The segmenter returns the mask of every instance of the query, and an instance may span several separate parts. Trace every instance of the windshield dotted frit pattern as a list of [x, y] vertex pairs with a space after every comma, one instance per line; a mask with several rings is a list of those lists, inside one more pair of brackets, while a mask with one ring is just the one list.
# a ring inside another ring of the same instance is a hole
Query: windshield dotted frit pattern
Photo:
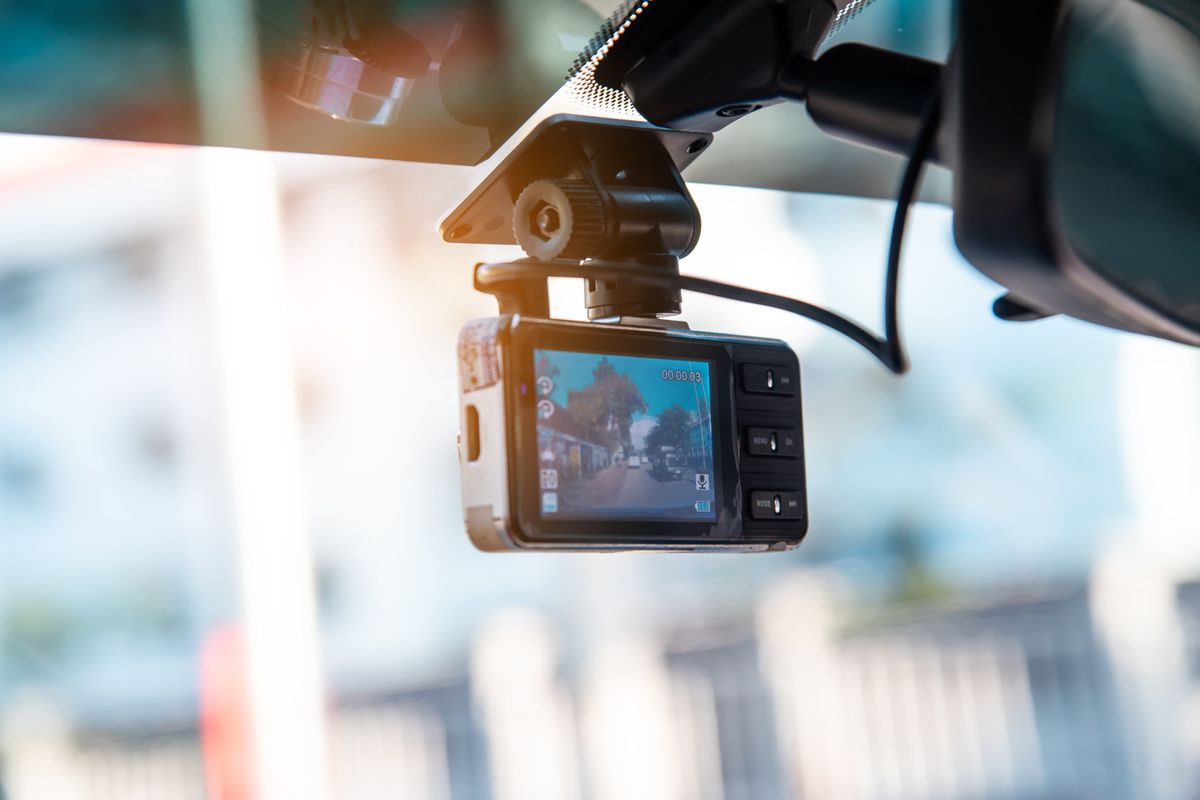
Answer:
[[577, 100], [604, 113], [615, 117], [637, 119], [641, 118], [624, 90], [605, 87], [595, 80], [595, 71], [610, 49], [638, 18], [651, 5], [651, 0], [626, 0], [609, 17], [589, 42], [585, 50], [577, 57], [570, 70], [568, 77], [571, 95]]
[[873, 2], [875, 0], [848, 0], [850, 1], [840, 8], [834, 20], [826, 34], [827, 39], [841, 29], [842, 27]]

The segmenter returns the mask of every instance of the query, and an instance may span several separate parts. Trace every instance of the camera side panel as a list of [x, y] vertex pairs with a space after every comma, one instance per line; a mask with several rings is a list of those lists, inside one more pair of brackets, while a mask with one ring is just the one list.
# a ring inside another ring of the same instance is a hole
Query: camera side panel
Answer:
[[509, 519], [509, 453], [503, 372], [505, 356], [500, 341], [504, 320], [496, 318], [469, 322], [460, 333], [458, 350], [460, 377], [460, 422], [458, 448], [464, 521], [471, 540], [481, 551], [498, 552], [516, 549], [512, 540]]

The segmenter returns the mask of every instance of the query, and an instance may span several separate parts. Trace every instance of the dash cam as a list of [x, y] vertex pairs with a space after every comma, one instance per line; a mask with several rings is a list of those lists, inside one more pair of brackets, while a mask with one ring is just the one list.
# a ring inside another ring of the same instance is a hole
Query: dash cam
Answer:
[[464, 516], [471, 541], [484, 551], [545, 550], [578, 551], [661, 550], [692, 551], [755, 551], [792, 549], [802, 541], [807, 529], [799, 367], [795, 354], [781, 341], [657, 328], [652, 320], [617, 324], [564, 322], [511, 314], [469, 322], [459, 335], [461, 429], [460, 446]]
[[[471, 541], [485, 551], [763, 551], [793, 549], [805, 537], [807, 522], [798, 358], [782, 341], [690, 331], [684, 322], [663, 320], [680, 313], [682, 291], [714, 292], [716, 284], [680, 274], [679, 260], [693, 250], [700, 232], [699, 212], [679, 172], [712, 142], [710, 134], [664, 130], [644, 123], [557, 115], [541, 121], [441, 224], [447, 241], [521, 245], [529, 259], [475, 266], [474, 287], [497, 298], [500, 316], [468, 323], [460, 333], [461, 420], [460, 447], [464, 516]], [[551, 320], [547, 280], [552, 277], [582, 278], [588, 323]], [[722, 296], [761, 302], [767, 295], [724, 286]]]

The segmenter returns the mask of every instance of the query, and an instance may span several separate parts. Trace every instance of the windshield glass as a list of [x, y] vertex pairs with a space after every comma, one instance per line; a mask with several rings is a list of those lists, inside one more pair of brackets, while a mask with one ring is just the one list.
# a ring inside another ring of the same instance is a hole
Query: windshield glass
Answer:
[[[954, 254], [947, 210], [917, 207], [907, 247], [903, 318], [915, 370], [898, 381], [846, 340], [778, 312], [685, 294], [684, 315], [694, 329], [786, 338], [802, 361], [811, 534], [797, 552], [751, 556], [483, 555], [464, 536], [458, 489], [455, 337], [463, 320], [495, 314], [493, 299], [471, 291], [471, 264], [514, 251], [442, 244], [434, 217], [458, 201], [473, 175], [457, 168], [8, 136], [0, 139], [0, 563], [0, 781], [6, 799], [231, 797], [314, 798], [659, 798], [1073, 796], [1128, 798], [1135, 786], [1186, 787], [1197, 766], [1184, 738], [1194, 677], [1197, 544], [1191, 499], [1200, 480], [1200, 370], [1194, 352], [1057, 318], [1025, 327], [998, 323], [986, 312], [998, 291]], [[695, 185], [705, 233], [684, 272], [782, 292], [876, 320], [890, 205], [869, 200]], [[627, 475], [696, 468], [685, 451], [622, 452]], [[558, 315], [581, 318], [581, 286], [564, 280], [552, 289]]]
[[[613, 11], [637, 5], [619, 0], [61, 0], [0, 5], [0, 131], [174, 143], [221, 145], [473, 166], [493, 154], [562, 87], [574, 63]], [[822, 135], [801, 109], [783, 109], [739, 122], [706, 157], [696, 176], [704, 181], [883, 196], [893, 191], [896, 158], [851, 147]], [[835, 0], [844, 20], [825, 42], [826, 46], [857, 40], [941, 61], [948, 51], [952, 0]], [[582, 103], [568, 110], [605, 117], [613, 112], [607, 105]], [[944, 185], [933, 185], [929, 197], [948, 197]], [[747, 161], [747, 151], [766, 156]]]

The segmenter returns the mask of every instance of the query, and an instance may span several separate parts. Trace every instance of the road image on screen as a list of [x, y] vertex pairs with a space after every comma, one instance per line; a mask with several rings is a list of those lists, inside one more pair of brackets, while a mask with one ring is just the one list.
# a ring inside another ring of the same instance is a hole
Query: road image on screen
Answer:
[[710, 402], [710, 362], [545, 350], [534, 350], [537, 403], [537, 432], [540, 507], [543, 517], [581, 519], [641, 518], [703, 521], [716, 519], [715, 483]]

